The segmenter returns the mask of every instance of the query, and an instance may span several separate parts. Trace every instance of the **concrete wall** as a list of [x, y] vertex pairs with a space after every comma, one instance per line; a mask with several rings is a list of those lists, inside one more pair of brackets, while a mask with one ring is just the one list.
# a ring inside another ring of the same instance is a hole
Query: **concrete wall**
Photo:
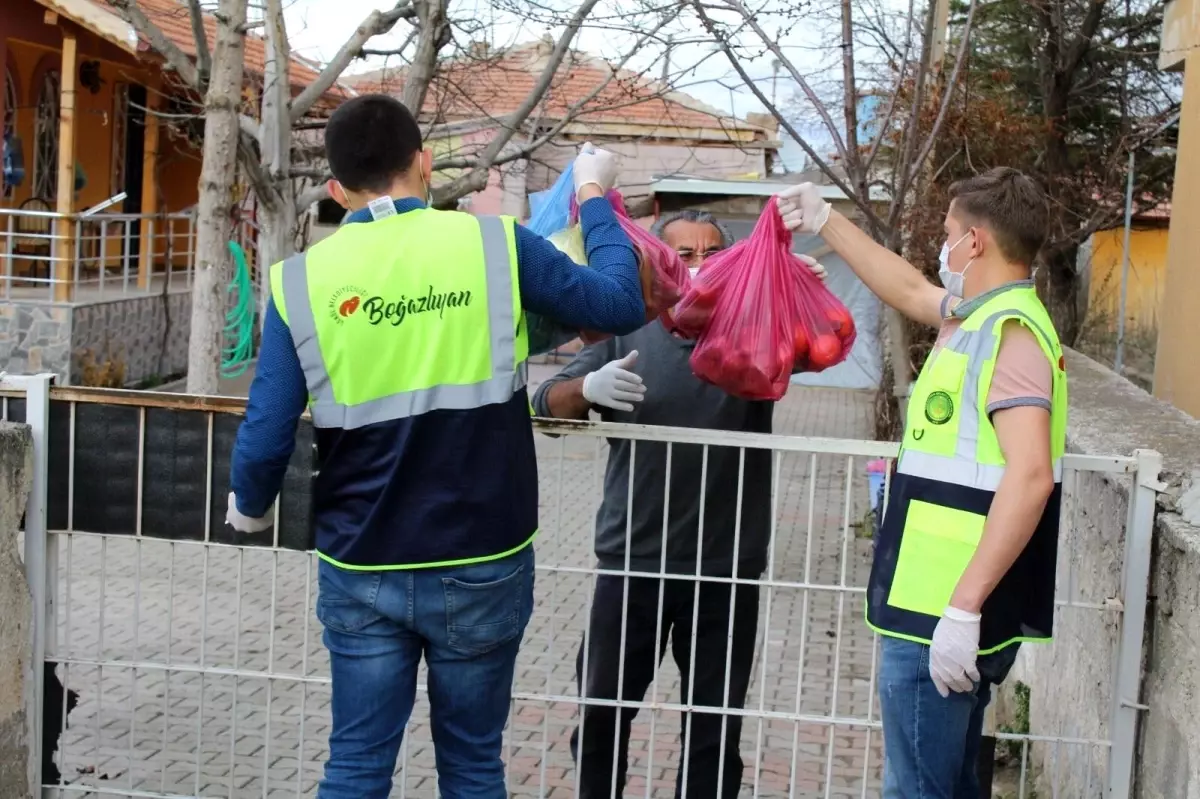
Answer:
[[138, 295], [101, 303], [60, 304], [26, 301], [0, 301], [0, 370], [16, 373], [54, 372], [62, 385], [89, 383], [89, 371], [106, 363], [120, 364], [124, 372], [123, 384], [134, 384], [183, 372], [186, 368], [191, 306], [190, 294], [185, 289], [166, 295]]
[[[1144, 659], [1146, 671], [1141, 701], [1151, 708], [1144, 713], [1136, 761], [1136, 793], [1142, 799], [1200, 799], [1200, 613], [1200, 422], [1161, 402], [1083, 355], [1068, 353], [1071, 401], [1069, 448], [1074, 452], [1099, 455], [1130, 454], [1137, 448], [1157, 449], [1165, 458], [1162, 479], [1170, 487], [1162, 496], [1156, 520]], [[1010, 695], [1018, 680], [1030, 686], [1030, 731], [1036, 735], [1107, 738], [1119, 627], [1114, 614], [1060, 607], [1055, 623], [1053, 646], [1025, 646], [1003, 691]], [[1081, 601], [1100, 601], [1119, 595], [1129, 481], [1088, 474], [1081, 477], [1064, 512], [1067, 519], [1060, 540], [1059, 597], [1072, 593]], [[1040, 791], [1068, 797], [1101, 796], [1108, 759], [1093, 752], [1089, 766], [1085, 748], [1063, 746], [1055, 764], [1052, 747], [1033, 749]]]
[[32, 663], [32, 603], [25, 577], [18, 545], [18, 529], [30, 487], [32, 475], [32, 440], [28, 426], [0, 423], [0, 797], [16, 799], [32, 796], [38, 780], [36, 763], [31, 757], [30, 744], [33, 740], [35, 702]]

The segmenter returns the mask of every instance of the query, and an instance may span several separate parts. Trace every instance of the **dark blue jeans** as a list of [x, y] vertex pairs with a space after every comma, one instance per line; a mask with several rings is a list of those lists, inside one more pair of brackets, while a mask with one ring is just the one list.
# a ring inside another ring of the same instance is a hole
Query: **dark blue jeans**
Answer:
[[974, 692], [953, 693], [944, 699], [938, 692], [929, 674], [929, 646], [882, 636], [879, 687], [885, 754], [883, 799], [978, 799], [980, 793], [975, 769], [982, 733], [984, 712], [990, 700], [992, 686], [1001, 683], [1015, 661], [1017, 646], [1011, 646], [997, 653], [979, 658], [977, 664], [981, 677]]
[[423, 654], [428, 667], [428, 695], [440, 794], [447, 799], [507, 799], [502, 753], [502, 733], [509, 713], [516, 654], [533, 607], [534, 555], [531, 546], [518, 553], [499, 560], [468, 566], [404, 571], [352, 572], [320, 562], [317, 614], [324, 627], [324, 642], [330, 653], [332, 680], [332, 726], [325, 775], [318, 792], [319, 799], [387, 799], [401, 743], [414, 703], [418, 667]]

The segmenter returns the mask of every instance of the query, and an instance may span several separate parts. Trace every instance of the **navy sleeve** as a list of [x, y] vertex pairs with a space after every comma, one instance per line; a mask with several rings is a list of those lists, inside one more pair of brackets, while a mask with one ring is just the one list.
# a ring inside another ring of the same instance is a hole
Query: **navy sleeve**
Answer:
[[534, 394], [531, 403], [536, 415], [540, 417], [551, 417], [547, 392], [556, 384], [584, 376], [598, 369], [608, 362], [615, 359], [615, 338], [611, 338], [583, 348], [560, 372], [541, 383]]
[[580, 266], [542, 237], [521, 226], [516, 227], [516, 243], [521, 299], [526, 310], [541, 314], [573, 328], [591, 329], [620, 335], [632, 332], [645, 325], [645, 310], [635, 252], [628, 237], [620, 227], [613, 209], [605, 198], [592, 198], [581, 205], [580, 214], [589, 266]]
[[252, 519], [264, 516], [279, 493], [287, 466], [295, 446], [295, 435], [299, 419], [307, 405], [307, 390], [304, 376], [289, 330], [272, 301], [267, 306], [255, 376], [251, 386], [244, 420], [239, 428], [231, 460], [231, 488], [235, 496], [238, 511]]

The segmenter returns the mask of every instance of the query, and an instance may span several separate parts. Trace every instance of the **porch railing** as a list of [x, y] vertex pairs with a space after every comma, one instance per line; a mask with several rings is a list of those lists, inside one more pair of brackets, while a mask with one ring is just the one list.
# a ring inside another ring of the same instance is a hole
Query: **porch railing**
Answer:
[[192, 211], [157, 215], [110, 213], [65, 215], [51, 211], [0, 209], [0, 299], [42, 301], [76, 301], [116, 297], [127, 294], [152, 293], [190, 288], [195, 266], [196, 220]]

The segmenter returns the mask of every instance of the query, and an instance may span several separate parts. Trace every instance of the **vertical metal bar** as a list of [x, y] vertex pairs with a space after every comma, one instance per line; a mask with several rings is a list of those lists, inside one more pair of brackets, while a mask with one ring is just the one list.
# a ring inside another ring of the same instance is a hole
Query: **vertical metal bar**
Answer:
[[[154, 221], [153, 217], [145, 217], [146, 229], [146, 236], [148, 244], [146, 248], [146, 253], [150, 262], [146, 269], [149, 281], [153, 280], [154, 271], [155, 249], [155, 240]], [[123, 292], [127, 293], [129, 284], [129, 269], [123, 273], [122, 280], [122, 286]]]
[[5, 279], [4, 298], [10, 298], [12, 283], [14, 278], [13, 263], [14, 235], [14, 216], [10, 214], [7, 217], [7, 235], [5, 267]]
[[833, 783], [832, 774], [835, 743], [835, 735], [840, 685], [841, 646], [843, 634], [847, 574], [849, 555], [849, 542], [852, 535], [850, 524], [851, 492], [854, 469], [854, 455], [847, 456], [843, 524], [843, 537], [837, 603], [838, 610], [835, 628], [835, 638], [831, 704], [825, 780], [825, 795], [826, 799], [832, 796]]
[[722, 753], [719, 757], [716, 790], [724, 785], [725, 765], [724, 753], [728, 733], [730, 688], [734, 630], [738, 583], [740, 576], [740, 536], [744, 497], [745, 447], [739, 447], [739, 470], [736, 493], [735, 507], [736, 511], [734, 533], [732, 563], [732, 576], [734, 580], [729, 587], [729, 599], [722, 701], [721, 728], [718, 751]]
[[83, 231], [82, 221], [77, 218], [74, 222], [75, 229], [74, 248], [74, 262], [72, 271], [74, 283], [77, 288], [81, 282], [82, 235]]
[[[874, 700], [877, 687], [876, 683], [878, 662], [879, 638], [878, 634], [872, 634], [872, 649], [871, 666], [868, 690], [868, 706], [867, 719], [868, 723], [873, 722]], [[860, 799], [866, 799], [868, 782], [870, 773], [872, 735], [874, 731], [873, 727], [866, 727], [864, 759], [861, 788]]]
[[40, 775], [42, 731], [43, 727], [44, 667], [48, 636], [57, 634], [56, 629], [50, 626], [49, 604], [53, 601], [49, 594], [47, 523], [46, 515], [48, 480], [48, 436], [50, 375], [39, 375], [25, 379], [26, 422], [30, 427], [33, 448], [31, 490], [26, 503], [24, 558], [34, 612], [33, 631], [33, 670], [32, 681], [35, 692], [35, 718], [33, 722], [34, 734], [28, 744], [30, 760]]
[[267, 677], [266, 728], [264, 740], [263, 755], [262, 793], [263, 799], [267, 799], [269, 791], [269, 773], [272, 729], [271, 718], [271, 709], [273, 702], [275, 634], [276, 624], [275, 611], [278, 594], [278, 565], [279, 551], [276, 547], [272, 549], [272, 565], [271, 598], [269, 609], [269, 635]]
[[685, 714], [683, 739], [685, 743], [681, 751], [682, 763], [681, 796], [688, 796], [688, 785], [690, 762], [689, 756], [695, 687], [695, 680], [699, 599], [701, 585], [700, 580], [703, 546], [703, 536], [705, 524], [709, 445], [705, 444], [702, 448], [702, 458], [700, 484], [700, 492], [695, 569], [690, 578], [693, 586], [693, 602], [687, 686], [687, 695], [684, 702], [687, 707]]
[[770, 643], [772, 606], [775, 576], [774, 571], [775, 559], [778, 543], [778, 503], [782, 453], [777, 450], [771, 450], [772, 462], [771, 516], [769, 541], [766, 598], [763, 631], [762, 659], [760, 677], [759, 715], [756, 734], [755, 772], [753, 782], [753, 799], [758, 799], [760, 792], [760, 784], [763, 742], [764, 713], [766, 709], [766, 687], [767, 683]]
[[99, 587], [100, 591], [100, 598], [98, 610], [97, 640], [96, 659], [98, 664], [96, 668], [96, 701], [94, 758], [98, 765], [101, 761], [101, 749], [103, 702], [103, 673], [105, 657], [105, 625], [107, 566], [107, 550], [108, 536], [101, 536], [100, 573]]
[[1027, 771], [1030, 742], [1028, 738], [1022, 740], [1021, 757], [1021, 763], [1018, 794], [1018, 799], [1025, 799], [1026, 793]]
[[240, 636], [242, 617], [242, 596], [244, 584], [244, 560], [245, 552], [244, 548], [238, 547], [238, 562], [235, 588], [236, 596], [235, 606], [234, 644], [234, 652], [233, 669], [235, 673], [233, 691], [231, 702], [230, 743], [230, 769], [227, 787], [229, 799], [233, 799], [235, 795], [237, 722], [238, 695], [240, 688], [240, 677], [236, 676], [240, 668]]
[[1117, 334], [1114, 370], [1119, 374], [1123, 374], [1124, 360], [1125, 319], [1127, 306], [1128, 276], [1130, 264], [1130, 253], [1134, 175], [1135, 165], [1135, 152], [1131, 149], [1128, 162], [1124, 222], [1124, 234]]
[[[175, 586], [175, 569], [176, 541], [171, 541], [169, 545], [168, 584], [167, 643], [165, 662], [167, 667], [164, 671], [164, 685], [162, 714], [163, 720], [161, 747], [160, 751], [167, 752], [170, 714], [170, 685], [172, 657]], [[160, 793], [166, 791], [166, 775], [168, 759], [163, 756], [160, 784]]]
[[[73, 640], [72, 636], [71, 593], [73, 569], [73, 534], [67, 532], [67, 555], [64, 605], [65, 609], [63, 647], [65, 654], [69, 656], [75, 654], [71, 644]], [[67, 663], [63, 665], [62, 684], [64, 697], [68, 695], [70, 680], [71, 664]], [[67, 750], [68, 738], [60, 733], [59, 754], [59, 764], [65, 764], [67, 760]], [[61, 723], [60, 730], [65, 731], [67, 727], [68, 713], [68, 701], [63, 701], [62, 706]], [[64, 785], [66, 778], [65, 769], [60, 769], [59, 787]]]
[[130, 268], [131, 246], [131, 229], [132, 221], [130, 217], [125, 217], [123, 221], [124, 226], [123, 241], [122, 247], [123, 251], [122, 256], [122, 275], [127, 276]]
[[632, 540], [633, 497], [635, 481], [637, 440], [632, 438], [629, 442], [630, 450], [629, 459], [626, 503], [625, 548], [621, 619], [621, 627], [619, 639], [616, 697], [617, 705], [614, 710], [617, 722], [614, 727], [613, 748], [614, 753], [611, 780], [610, 796], [615, 799], [625, 786], [617, 786], [618, 767], [616, 763], [623, 717], [626, 709], [623, 705], [623, 694], [625, 670], [624, 666], [627, 655], [627, 634], [630, 582]]
[[136, 717], [137, 705], [136, 701], [138, 668], [136, 664], [141, 661], [140, 650], [140, 611], [143, 539], [135, 536], [134, 545], [136, 550], [134, 584], [133, 633], [133, 655], [134, 665], [130, 669], [130, 720], [128, 758], [127, 768], [129, 777], [128, 786], [131, 792], [134, 788], [134, 760], [136, 729]]
[[199, 660], [198, 665], [200, 669], [196, 738], [196, 746], [195, 791], [198, 796], [200, 791], [203, 732], [204, 706], [208, 605], [208, 584], [210, 553], [210, 536], [212, 516], [213, 480], [214, 412], [207, 413], [207, 427], [205, 473], [205, 509], [204, 520], [202, 581], [201, 586], [201, 614]]
[[[807, 526], [803, 580], [805, 586], [802, 593], [801, 632], [799, 654], [797, 664], [797, 683], [794, 713], [799, 716], [802, 705], [810, 603], [810, 590], [808, 586], [810, 582], [812, 553], [813, 531], [815, 512], [815, 485], [817, 466], [817, 457], [814, 452], [810, 457]], [[795, 781], [797, 772], [799, 745], [799, 720], [793, 724], [792, 754], [789, 783], [789, 797], [795, 797]]]
[[[552, 693], [553, 670], [555, 662], [554, 650], [555, 636], [555, 625], [557, 602], [557, 586], [560, 576], [556, 571], [552, 576], [549, 604], [550, 616], [548, 623], [545, 681], [545, 694], [546, 698], [544, 702], [541, 750], [544, 754], [539, 760], [539, 792], [545, 792], [547, 762], [549, 758], [544, 755], [550, 751], [550, 743], [548, 729], [552, 706], [549, 698]], [[559, 472], [556, 488], [555, 530], [563, 530], [564, 484], [565, 459], [567, 438], [563, 435], [559, 440], [559, 450], [558, 454]]]
[[188, 213], [188, 247], [186, 263], [186, 271], [185, 275], [187, 288], [191, 289], [193, 278], [193, 274], [195, 266], [195, 228], [196, 218], [194, 214]]
[[310, 618], [313, 614], [312, 607], [312, 567], [315, 556], [308, 552], [305, 556], [305, 597], [303, 631], [303, 647], [301, 669], [302, 682], [301, 687], [301, 698], [299, 716], [299, 728], [297, 768], [296, 799], [300, 799], [303, 792], [303, 779], [305, 764], [304, 756], [306, 711], [309, 667], [308, 659], [310, 646], [309, 641]]
[[660, 567], [658, 581], [658, 592], [656, 610], [655, 651], [655, 668], [650, 690], [652, 708], [650, 713], [649, 746], [645, 790], [645, 799], [650, 799], [652, 794], [654, 754], [655, 753], [657, 709], [659, 674], [658, 650], [662, 636], [665, 596], [667, 540], [669, 528], [670, 491], [673, 461], [673, 442], [666, 442], [666, 449], [664, 479], [664, 498], [660, 545]]
[[1156, 508], [1156, 488], [1162, 467], [1162, 455], [1152, 450], [1138, 450], [1135, 454], [1137, 466], [1130, 492], [1125, 539], [1125, 553], [1122, 571], [1122, 590], [1123, 608], [1113, 700], [1111, 728], [1113, 737], [1108, 773], [1108, 799], [1127, 799], [1131, 795], [1133, 770], [1139, 715], [1142, 659], [1153, 528]]

